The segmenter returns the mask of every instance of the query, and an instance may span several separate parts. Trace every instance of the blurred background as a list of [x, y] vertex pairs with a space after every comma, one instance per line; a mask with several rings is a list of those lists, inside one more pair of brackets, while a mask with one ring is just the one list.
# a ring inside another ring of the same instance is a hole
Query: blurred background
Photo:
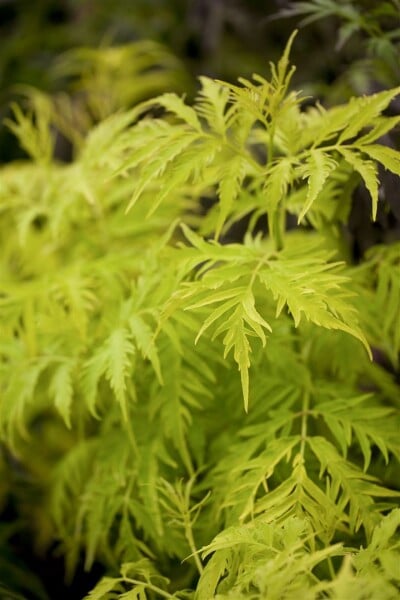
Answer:
[[301, 30], [293, 50], [297, 73], [294, 85], [335, 102], [346, 99], [350, 92], [363, 93], [380, 86], [394, 86], [400, 81], [399, 43], [400, 39], [400, 0], [311, 0], [307, 1], [269, 0], [37, 0], [0, 0], [0, 95], [2, 110], [13, 85], [23, 83], [51, 92], [66, 88], [66, 81], [55, 75], [54, 67], [61, 54], [70, 49], [84, 46], [95, 48], [124, 44], [139, 40], [148, 39], [162, 43], [183, 63], [192, 79], [201, 74], [230, 80], [256, 72], [266, 74], [269, 62], [278, 58], [291, 31], [298, 26]]
[[[400, 85], [400, 0], [71, 0], [0, 0], [0, 123], [10, 116], [10, 102], [26, 94], [27, 86], [33, 86], [51, 97], [55, 107], [58, 133], [80, 112], [68, 116], [72, 106], [78, 106], [84, 96], [90, 99], [91, 113], [80, 126], [83, 131], [108, 114], [165, 91], [173, 91], [185, 95], [190, 102], [196, 91], [198, 74], [231, 81], [257, 73], [268, 77], [270, 61], [278, 61], [291, 31], [300, 28], [290, 57], [297, 70], [291, 84], [306, 96], [305, 107], [318, 101], [328, 107], [346, 101], [353, 95], [367, 94]], [[350, 227], [354, 240], [354, 255], [357, 260], [371, 244], [400, 238], [400, 202], [396, 177], [382, 172], [382, 198], [377, 223], [370, 223], [369, 198], [362, 188], [357, 192]], [[9, 129], [0, 125], [0, 164], [24, 156]], [[55, 158], [69, 161], [72, 156], [70, 145], [59, 134]], [[393, 147], [400, 147], [398, 132], [386, 137], [385, 143]], [[393, 102], [388, 111], [392, 115], [400, 114], [400, 99]], [[159, 61], [161, 67], [156, 73], [148, 66]], [[135, 42], [151, 43], [136, 49]]]

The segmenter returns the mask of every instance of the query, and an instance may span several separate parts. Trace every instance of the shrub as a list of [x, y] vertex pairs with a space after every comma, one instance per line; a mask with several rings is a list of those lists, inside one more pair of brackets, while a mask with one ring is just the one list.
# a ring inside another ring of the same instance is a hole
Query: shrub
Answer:
[[[371, 215], [375, 218], [379, 203], [378, 166], [400, 175], [400, 153], [379, 141], [400, 119], [383, 115], [400, 88], [352, 99], [328, 110], [317, 104], [303, 109], [301, 94], [288, 89], [293, 70], [288, 62], [293, 35], [269, 79], [258, 75], [234, 85], [204, 77], [193, 107], [175, 93], [166, 93], [127, 110], [110, 114], [74, 138], [71, 119], [66, 130], [76, 148], [72, 163], [54, 160], [54, 105], [42, 95], [29, 91], [33, 107], [29, 115], [16, 106], [11, 127], [30, 158], [1, 169], [1, 376], [0, 433], [3, 441], [5, 473], [18, 469], [24, 484], [13, 491], [21, 518], [29, 520], [36, 546], [43, 549], [57, 542], [69, 579], [83, 560], [86, 570], [99, 562], [107, 573], [86, 598], [193, 598], [338, 599], [395, 599], [399, 589], [397, 528], [400, 522], [395, 475], [399, 458], [398, 386], [394, 377], [400, 349], [399, 308], [399, 243], [372, 248], [360, 265], [353, 265], [345, 231], [354, 190], [362, 181], [371, 197]], [[232, 233], [239, 223], [245, 231], [242, 239]]]

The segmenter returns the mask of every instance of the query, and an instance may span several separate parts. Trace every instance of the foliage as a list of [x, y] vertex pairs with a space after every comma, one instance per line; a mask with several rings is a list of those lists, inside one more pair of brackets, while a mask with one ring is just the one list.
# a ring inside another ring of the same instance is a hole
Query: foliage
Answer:
[[371, 71], [373, 77], [384, 85], [389, 86], [398, 81], [400, 74], [398, 59], [398, 55], [400, 47], [400, 5], [398, 0], [389, 0], [377, 3], [369, 0], [359, 0], [355, 2], [348, 0], [308, 0], [304, 1], [289, 1], [287, 6], [279, 11], [279, 15], [283, 17], [303, 17], [300, 25], [307, 25], [322, 19], [336, 18], [339, 24], [336, 49], [340, 50], [354, 37], [361, 36], [365, 50], [365, 56], [359, 61], [351, 63], [351, 70], [360, 77], [360, 71]]
[[[288, 58], [294, 34], [269, 78], [257, 75], [233, 84], [204, 77], [193, 105], [169, 91], [126, 110], [99, 112], [90, 127], [70, 136], [75, 155], [69, 164], [53, 159], [56, 108], [44, 95], [30, 92], [31, 112], [16, 107], [9, 125], [29, 157], [2, 168], [0, 183], [1, 236], [0, 436], [40, 493], [19, 502], [34, 524], [32, 534], [42, 549], [56, 542], [65, 559], [69, 579], [83, 558], [86, 570], [101, 562], [107, 573], [88, 595], [88, 599], [197, 598], [339, 599], [347, 597], [387, 600], [397, 597], [400, 583], [395, 568], [398, 557], [399, 493], [391, 476], [400, 461], [398, 387], [394, 377], [370, 358], [379, 351], [397, 368], [400, 334], [396, 313], [399, 304], [398, 267], [399, 244], [373, 249], [360, 266], [352, 265], [343, 232], [355, 187], [362, 181], [370, 194], [372, 219], [379, 207], [379, 167], [400, 175], [400, 153], [380, 143], [383, 135], [397, 126], [400, 119], [383, 114], [400, 87], [357, 98], [329, 109], [319, 106], [304, 108], [301, 95], [289, 89], [293, 71]], [[244, 240], [229, 242], [231, 228], [246, 217]], [[259, 226], [267, 220], [268, 236]], [[289, 231], [289, 218], [298, 224]], [[206, 198], [211, 206], [204, 216]]]

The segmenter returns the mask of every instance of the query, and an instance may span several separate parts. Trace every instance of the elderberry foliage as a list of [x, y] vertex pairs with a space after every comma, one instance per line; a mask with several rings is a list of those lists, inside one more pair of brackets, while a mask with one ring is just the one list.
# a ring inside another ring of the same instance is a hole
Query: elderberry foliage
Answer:
[[[378, 209], [380, 168], [400, 176], [400, 153], [379, 141], [399, 124], [400, 117], [385, 115], [385, 110], [400, 92], [400, 87], [357, 98], [331, 108], [303, 107], [301, 94], [289, 88], [294, 69], [289, 58], [293, 35], [277, 65], [270, 64], [270, 77], [257, 75], [234, 84], [203, 77], [193, 104], [171, 91], [116, 112], [117, 88], [104, 98], [97, 88], [86, 104], [68, 104], [71, 118], [62, 121], [57, 101], [29, 89], [30, 112], [15, 104], [9, 125], [28, 158], [0, 169], [1, 276], [0, 285], [0, 436], [8, 454], [21, 466], [32, 498], [18, 497], [24, 512], [31, 517], [36, 546], [43, 549], [55, 543], [65, 559], [67, 579], [82, 561], [87, 570], [99, 562], [107, 573], [87, 596], [87, 600], [166, 598], [287, 600], [301, 596], [311, 599], [390, 600], [399, 593], [399, 492], [396, 480], [400, 455], [398, 384], [395, 379], [400, 347], [399, 244], [373, 248], [359, 266], [352, 265], [343, 232], [351, 206], [352, 192], [361, 181], [370, 194], [372, 220]], [[62, 123], [74, 149], [72, 162], [62, 163], [54, 159], [54, 129]], [[227, 242], [231, 227], [246, 219], [244, 241]], [[371, 359], [379, 352], [391, 366], [390, 371]], [[204, 215], [204, 198], [210, 199], [211, 208]], [[266, 221], [269, 227], [261, 234], [259, 224]]]

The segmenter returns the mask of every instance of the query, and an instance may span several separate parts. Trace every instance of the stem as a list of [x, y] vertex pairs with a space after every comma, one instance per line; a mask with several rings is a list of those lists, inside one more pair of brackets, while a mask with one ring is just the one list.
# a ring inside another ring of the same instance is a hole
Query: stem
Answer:
[[185, 536], [192, 554], [198, 571], [200, 575], [203, 573], [203, 567], [201, 561], [197, 552], [195, 541], [193, 536], [192, 523], [190, 516], [190, 498], [192, 487], [195, 481], [195, 476], [192, 476], [187, 485], [183, 499], [186, 510], [183, 511], [183, 521], [185, 533]]
[[180, 448], [180, 454], [184, 464], [189, 474], [191, 478], [195, 475], [195, 471], [193, 465], [189, 451], [187, 447], [186, 441], [183, 433], [179, 431], [180, 443], [181, 443]]
[[284, 246], [285, 222], [286, 213], [284, 205], [282, 201], [281, 201], [278, 206], [272, 217], [271, 229], [270, 233], [275, 243], [275, 247], [276, 251], [282, 250]]
[[132, 492], [134, 481], [133, 477], [130, 477], [130, 479], [125, 491], [125, 493], [123, 499], [123, 508], [122, 506], [123, 516], [127, 519], [129, 519], [129, 513], [128, 504], [132, 494]]
[[275, 126], [275, 122], [273, 118], [272, 117], [272, 122], [270, 126], [270, 133], [268, 141], [268, 146], [267, 153], [268, 151], [267, 158], [267, 164], [269, 164], [273, 161], [274, 151], [274, 146]]
[[249, 165], [253, 167], [255, 171], [261, 175], [264, 175], [265, 167], [254, 159], [249, 152], [242, 151], [242, 149], [226, 140], [225, 143], [226, 147], [230, 149], [234, 154], [239, 156], [246, 160], [249, 164]]
[[164, 598], [176, 600], [176, 596], [172, 595], [158, 587], [150, 583], [145, 582], [138, 580], [129, 578], [125, 578], [122, 580], [133, 585], [140, 585], [145, 586], [145, 587], [159, 595], [159, 596]]
[[185, 528], [185, 536], [187, 540], [195, 562], [198, 571], [201, 576], [204, 570], [200, 559], [198, 554], [194, 539], [190, 520], [187, 514], [185, 514], [185, 520], [184, 524]]
[[258, 262], [255, 268], [252, 273], [251, 278], [247, 287], [247, 290], [251, 290], [255, 282], [258, 273], [260, 269], [263, 265], [267, 264], [267, 259], [266, 261], [264, 256]]
[[128, 417], [125, 423], [124, 424], [127, 434], [128, 439], [134, 454], [137, 458], [138, 454], [138, 448], [134, 432], [132, 427], [132, 423], [130, 419], [129, 418], [129, 410], [128, 412]]
[[301, 442], [300, 453], [303, 460], [304, 460], [305, 448], [306, 441], [307, 437], [307, 428], [309, 411], [310, 397], [310, 393], [308, 390], [304, 392], [302, 407], [301, 433]]
[[333, 564], [332, 558], [330, 555], [327, 560], [328, 567], [330, 575], [332, 580], [334, 580], [336, 576], [336, 573]]

